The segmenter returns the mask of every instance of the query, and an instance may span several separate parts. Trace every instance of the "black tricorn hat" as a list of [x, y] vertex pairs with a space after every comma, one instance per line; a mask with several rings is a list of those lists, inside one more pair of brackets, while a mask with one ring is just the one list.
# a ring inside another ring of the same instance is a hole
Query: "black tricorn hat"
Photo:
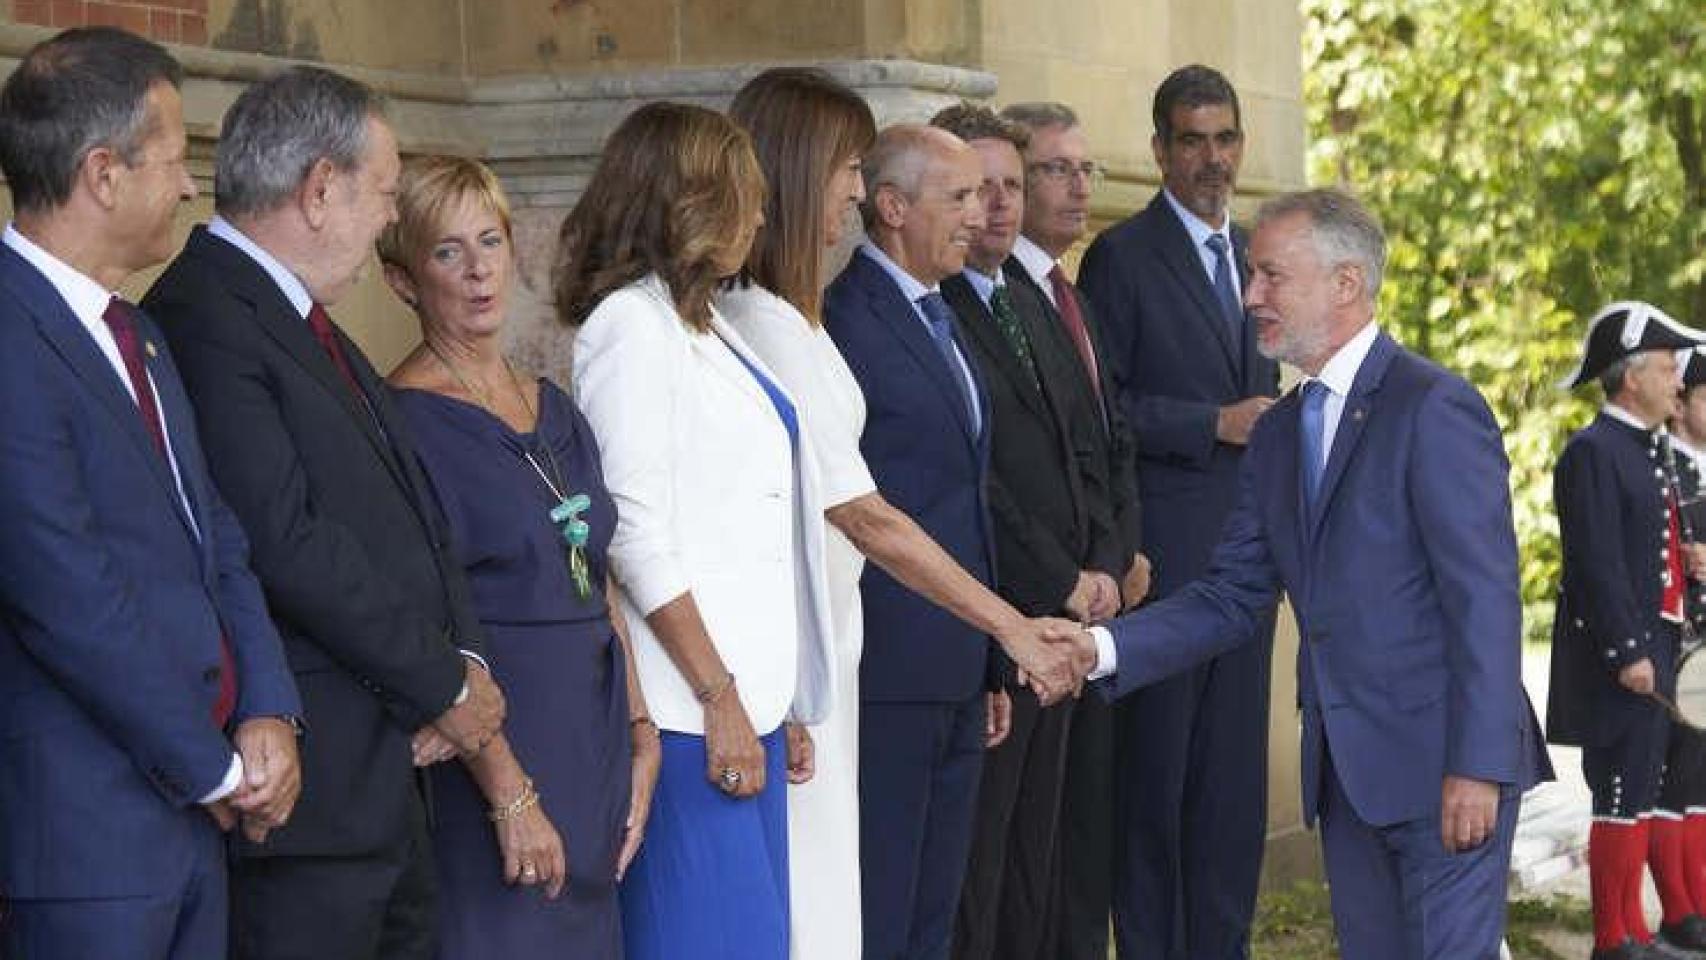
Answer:
[[1706, 346], [1699, 346], [1677, 352], [1677, 360], [1683, 388], [1685, 390], [1706, 384]]
[[1682, 325], [1653, 305], [1636, 301], [1620, 301], [1606, 306], [1592, 318], [1584, 344], [1581, 364], [1561, 383], [1566, 389], [1578, 387], [1597, 377], [1613, 364], [1633, 354], [1659, 350], [1683, 351], [1706, 343], [1706, 332]]

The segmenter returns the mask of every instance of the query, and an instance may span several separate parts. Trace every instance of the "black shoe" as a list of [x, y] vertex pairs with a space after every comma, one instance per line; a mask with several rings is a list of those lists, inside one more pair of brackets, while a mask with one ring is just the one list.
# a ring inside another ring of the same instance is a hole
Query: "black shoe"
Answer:
[[1698, 914], [1688, 914], [1675, 924], [1662, 924], [1660, 930], [1660, 936], [1667, 945], [1691, 951], [1706, 951], [1706, 918]]

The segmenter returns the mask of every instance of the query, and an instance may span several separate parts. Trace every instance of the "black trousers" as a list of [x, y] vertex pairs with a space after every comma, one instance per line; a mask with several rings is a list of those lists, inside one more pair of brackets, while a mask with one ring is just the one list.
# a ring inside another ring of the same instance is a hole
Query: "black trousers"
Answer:
[[958, 960], [1052, 960], [1051, 924], [1057, 888], [1060, 813], [1073, 704], [1069, 702], [1043, 708], [1032, 691], [1023, 688], [1013, 691], [1012, 728], [1006, 740], [986, 756], [979, 792], [971, 854], [957, 919], [953, 955]]
[[1109, 928], [1113, 889], [1114, 853], [1114, 713], [1112, 705], [1095, 692], [1087, 692], [1073, 705], [1067, 756], [1061, 826], [1053, 957], [1063, 960], [1106, 960], [1109, 953]]
[[437, 883], [425, 808], [418, 795], [397, 845], [373, 855], [350, 857], [244, 857], [234, 863], [231, 876], [231, 960], [433, 960], [437, 947]]

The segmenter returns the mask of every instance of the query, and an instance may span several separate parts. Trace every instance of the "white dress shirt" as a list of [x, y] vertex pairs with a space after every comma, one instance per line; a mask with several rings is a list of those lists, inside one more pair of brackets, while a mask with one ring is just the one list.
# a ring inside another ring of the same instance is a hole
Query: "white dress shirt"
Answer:
[[[1378, 324], [1370, 321], [1335, 352], [1314, 378], [1324, 384], [1328, 391], [1323, 403], [1322, 442], [1323, 469], [1328, 462], [1349, 391], [1354, 384], [1356, 377], [1380, 331]], [[1117, 654], [1111, 633], [1102, 626], [1096, 626], [1089, 629], [1097, 648], [1097, 662], [1087, 679], [1096, 680], [1114, 673], [1117, 669]], [[1301, 389], [1301, 380], [1296, 389]]]
[[968, 265], [961, 271], [986, 308], [992, 309], [991, 305], [993, 294], [995, 290], [1006, 286], [1006, 278], [1003, 271], [998, 268], [994, 275], [986, 274], [975, 268]]
[[[120, 350], [103, 316], [112, 299], [118, 296], [28, 239], [9, 223], [0, 237], [0, 241], [37, 269], [54, 288], [105, 357], [126, 393], [134, 402], [138, 401]], [[194, 534], [199, 538], [200, 532], [184, 489], [171, 438], [171, 429], [164, 407], [157, 403], [156, 407], [163, 433], [168, 461], [182, 509]], [[241, 783], [244, 771], [240, 756], [234, 753], [226, 775], [215, 789], [200, 799], [203, 804], [215, 802], [233, 793]], [[144, 369], [157, 398], [159, 393], [152, 374]]]
[[1016, 241], [1012, 253], [1043, 294], [1050, 304], [1058, 310], [1059, 305], [1056, 300], [1053, 282], [1050, 276], [1051, 271], [1059, 265], [1058, 261], [1032, 240], [1022, 235]]
[[1226, 216], [1221, 226], [1216, 228], [1207, 224], [1178, 201], [1167, 189], [1163, 188], [1163, 195], [1188, 232], [1212, 289], [1217, 258], [1215, 252], [1206, 243], [1211, 236], [1220, 235], [1225, 243], [1231, 281], [1240, 303], [1242, 302], [1242, 280], [1235, 258], [1230, 215]]

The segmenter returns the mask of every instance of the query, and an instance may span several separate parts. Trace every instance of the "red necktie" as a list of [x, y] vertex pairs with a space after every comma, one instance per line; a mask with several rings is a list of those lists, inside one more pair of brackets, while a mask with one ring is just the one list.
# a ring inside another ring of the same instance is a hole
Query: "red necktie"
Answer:
[[1087, 327], [1071, 285], [1059, 264], [1055, 264], [1048, 273], [1060, 317], [1080, 356], [1098, 401], [1103, 400], [1097, 362]]
[[365, 396], [337, 339], [333, 325], [328, 315], [320, 304], [316, 303], [311, 307], [307, 318], [314, 336], [319, 342], [352, 391], [356, 400], [364, 400]]
[[[143, 421], [161, 457], [169, 460], [167, 438], [151, 382], [148, 377], [133, 306], [114, 296], [102, 316], [117, 345]], [[221, 666], [218, 695], [212, 714], [216, 726], [223, 729], [233, 713], [236, 701], [235, 665], [229, 642], [222, 629], [220, 640]]]

